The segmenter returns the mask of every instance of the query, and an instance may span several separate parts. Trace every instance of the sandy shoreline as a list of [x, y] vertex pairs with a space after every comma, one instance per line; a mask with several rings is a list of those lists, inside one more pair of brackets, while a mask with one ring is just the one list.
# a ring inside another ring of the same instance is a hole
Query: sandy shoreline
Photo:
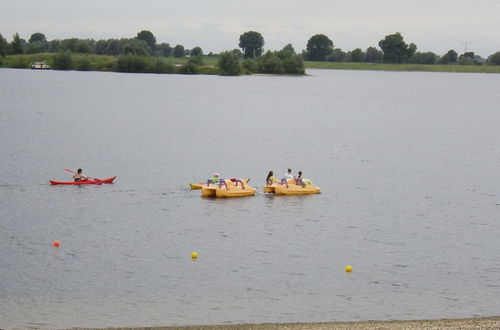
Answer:
[[[215, 330], [219, 329], [226, 330], [304, 330], [328, 330], [333, 329], [337, 330], [350, 329], [373, 329], [382, 330], [386, 329], [390, 330], [395, 329], [482, 329], [491, 329], [500, 330], [500, 316], [497, 317], [474, 318], [460, 319], [426, 320], [396, 321], [375, 321], [353, 322], [310, 323], [288, 323], [264, 324], [217, 325], [195, 326], [177, 326], [155, 327], [129, 328], [108, 328], [108, 330], [137, 330], [141, 329], [146, 330], [171, 330], [175, 329], [182, 330]], [[74, 329], [87, 329], [85, 328], [71, 328]]]

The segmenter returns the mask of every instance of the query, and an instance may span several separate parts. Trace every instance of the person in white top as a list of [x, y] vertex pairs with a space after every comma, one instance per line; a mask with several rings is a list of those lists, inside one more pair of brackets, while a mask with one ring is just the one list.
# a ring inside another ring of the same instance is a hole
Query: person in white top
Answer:
[[284, 175], [284, 179], [294, 179], [294, 176], [292, 175], [292, 171], [290, 168], [286, 171], [288, 172]]

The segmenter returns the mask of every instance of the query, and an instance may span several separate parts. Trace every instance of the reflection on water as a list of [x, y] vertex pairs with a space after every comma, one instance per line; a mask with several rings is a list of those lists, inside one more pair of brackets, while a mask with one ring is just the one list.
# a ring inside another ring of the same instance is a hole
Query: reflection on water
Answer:
[[[500, 118], [497, 114], [499, 75], [328, 71], [311, 70], [309, 77], [221, 77], [12, 70], [0, 69], [0, 145], [3, 152], [0, 162], [0, 327], [87, 327], [389, 319], [442, 318], [497, 315], [500, 302], [499, 231], [499, 171]], [[251, 178], [259, 192], [253, 197], [234, 199], [201, 198], [198, 191], [186, 190], [187, 184], [209, 177], [215, 170], [225, 177]], [[278, 176], [288, 168], [300, 170], [323, 190], [321, 194], [305, 196], [277, 196], [260, 193], [266, 175], [270, 169]], [[48, 179], [69, 179], [63, 168], [79, 168], [92, 177], [119, 176], [113, 185], [85, 186], [48, 186]], [[346, 264], [354, 266], [351, 275], [343, 272]], [[51, 241], [61, 240], [60, 248], [52, 248]], [[191, 260], [191, 251], [199, 252], [198, 260]]]

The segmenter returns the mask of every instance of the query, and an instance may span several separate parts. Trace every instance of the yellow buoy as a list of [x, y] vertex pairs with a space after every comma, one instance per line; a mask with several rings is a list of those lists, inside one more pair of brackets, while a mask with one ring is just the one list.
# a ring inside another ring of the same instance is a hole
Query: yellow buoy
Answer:
[[192, 260], [193, 259], [197, 259], [198, 257], [198, 253], [196, 252], [192, 252], [191, 255]]
[[348, 264], [345, 268], [345, 271], [349, 273], [352, 272], [352, 267], [349, 265]]

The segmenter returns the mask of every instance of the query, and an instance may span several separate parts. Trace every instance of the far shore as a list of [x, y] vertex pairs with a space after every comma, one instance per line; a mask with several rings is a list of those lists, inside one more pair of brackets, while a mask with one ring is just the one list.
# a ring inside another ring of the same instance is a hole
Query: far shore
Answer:
[[377, 63], [365, 63], [343, 62], [315, 62], [305, 61], [303, 66], [307, 69], [320, 69], [343, 70], [355, 70], [378, 71], [398, 71], [421, 72], [449, 72], [472, 73], [500, 73], [500, 66], [490, 65], [486, 64], [480, 65], [467, 65], [451, 64], [447, 65], [437, 64], [399, 64]]
[[[463, 330], [474, 329], [500, 329], [500, 316], [495, 317], [474, 318], [458, 319], [426, 320], [392, 321], [373, 321], [351, 322], [302, 323], [280, 323], [221, 325], [185, 326], [146, 327], [104, 328], [115, 330], [171, 330], [175, 329], [182, 330], [279, 330], [343, 330], [372, 329], [383, 330], [404, 329], [408, 330], [417, 329], [427, 329], [431, 330], [444, 329], [459, 329]], [[78, 328], [74, 327], [70, 329], [89, 329], [87, 328]]]
[[[500, 73], [500, 65], [481, 64], [483, 65], [437, 64], [400, 64], [356, 62], [326, 62], [304, 61], [304, 69], [356, 70], [371, 71], [395, 71], [418, 72], [448, 72], [471, 73]], [[113, 68], [117, 60], [118, 56], [72, 53], [74, 70], [89, 71], [117, 71]], [[9, 55], [3, 59], [0, 58], [0, 67], [9, 68], [30, 68], [32, 62], [43, 61], [50, 65], [52, 64], [54, 53], [37, 53], [39, 54]], [[219, 74], [216, 67], [218, 60], [218, 56], [203, 56], [204, 65], [200, 66], [198, 74]], [[167, 57], [162, 59], [177, 69], [166, 74], [178, 73], [178, 69], [189, 61], [189, 57], [179, 58]], [[81, 69], [81, 63], [85, 63], [85, 69]]]

